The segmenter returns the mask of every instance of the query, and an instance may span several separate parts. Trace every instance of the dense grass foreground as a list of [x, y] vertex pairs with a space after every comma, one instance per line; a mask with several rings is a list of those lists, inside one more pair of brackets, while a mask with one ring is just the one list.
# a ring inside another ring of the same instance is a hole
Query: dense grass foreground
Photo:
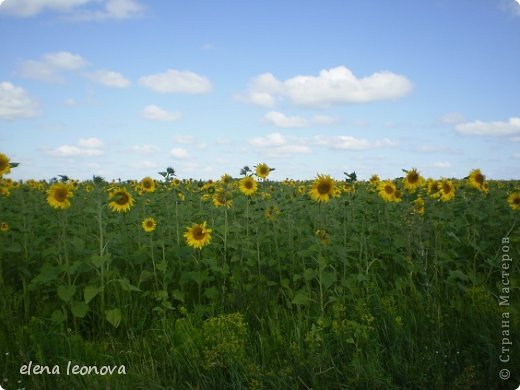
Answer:
[[[49, 183], [11, 183], [0, 198], [0, 222], [4, 223], [0, 237], [0, 384], [7, 389], [185, 389], [400, 389], [515, 389], [520, 379], [518, 285], [520, 244], [517, 211], [507, 203], [508, 194], [518, 187], [519, 182], [490, 182], [485, 191], [478, 191], [462, 181], [454, 183], [455, 197], [442, 200], [426, 187], [401, 192], [399, 201], [385, 201], [377, 193], [377, 183], [352, 182], [338, 188], [329, 201], [315, 202], [309, 198], [309, 183], [287, 181], [283, 183], [262, 181], [249, 197], [240, 192], [237, 181], [226, 178], [220, 183], [178, 182], [165, 175], [167, 180], [143, 186], [136, 183], [117, 183], [117, 189], [125, 188], [134, 201], [128, 211], [119, 213], [108, 202], [122, 200], [114, 186], [99, 180], [67, 184], [71, 195], [69, 208], [56, 209], [47, 203]], [[98, 375], [65, 375], [68, 361], [76, 366], [124, 366], [126, 374]], [[186, 229], [204, 222], [210, 238], [200, 249], [187, 246]], [[21, 375], [20, 366], [29, 363], [60, 367], [60, 374]], [[503, 339], [513, 340], [509, 362], [500, 362]], [[506, 278], [509, 284], [509, 306], [498, 304]], [[498, 372], [505, 367], [511, 371], [511, 379], [501, 380]], [[512, 258], [504, 277], [504, 251]], [[142, 225], [145, 218], [153, 218], [154, 223]], [[502, 319], [508, 312], [507, 328]]]

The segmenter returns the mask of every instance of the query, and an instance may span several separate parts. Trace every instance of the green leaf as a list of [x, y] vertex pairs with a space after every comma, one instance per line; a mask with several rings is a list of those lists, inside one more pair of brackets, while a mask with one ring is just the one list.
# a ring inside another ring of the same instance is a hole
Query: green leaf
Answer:
[[61, 310], [54, 310], [51, 316], [51, 321], [53, 321], [55, 323], [60, 324], [66, 321], [66, 313], [65, 313]]
[[139, 288], [131, 284], [130, 283], [127, 278], [122, 278], [124, 279], [117, 279], [117, 280], [120, 284], [121, 288], [126, 291], [141, 291]]
[[166, 260], [162, 260], [161, 262], [156, 265], [156, 269], [163, 273], [165, 273], [166, 272], [168, 263], [167, 264]]
[[171, 294], [173, 298], [183, 303], [184, 303], [185, 299], [185, 297], [184, 292], [183, 292], [179, 290], [173, 290]]
[[71, 307], [71, 310], [74, 317], [83, 318], [88, 313], [89, 307], [85, 302], [78, 302]]
[[306, 281], [309, 281], [313, 279], [316, 273], [315, 270], [311, 269], [312, 268], [308, 268], [304, 270], [303, 276]]
[[89, 285], [84, 288], [84, 302], [88, 304], [96, 295], [102, 291], [102, 289], [94, 285]]
[[212, 286], [213, 287], [206, 288], [204, 294], [208, 299], [213, 300], [217, 299], [218, 297], [218, 291], [216, 287]]
[[105, 310], [105, 313], [106, 319], [110, 324], [116, 328], [120, 325], [121, 319], [122, 317], [121, 312], [119, 308], [109, 310]]
[[57, 290], [57, 294], [61, 300], [62, 299], [65, 302], [69, 302], [75, 293], [77, 287], [73, 286], [59, 286]]
[[322, 272], [321, 277], [321, 282], [323, 286], [327, 289], [333, 285], [335, 283], [336, 279], [336, 272], [334, 271], [330, 271], [328, 272]]
[[305, 305], [309, 303], [309, 298], [307, 290], [304, 288], [297, 291], [292, 301], [293, 304], [300, 305]]
[[100, 256], [98, 255], [92, 255], [90, 259], [91, 263], [97, 268], [100, 268], [105, 262], [109, 261], [110, 257], [111, 256], [107, 254], [107, 255]]

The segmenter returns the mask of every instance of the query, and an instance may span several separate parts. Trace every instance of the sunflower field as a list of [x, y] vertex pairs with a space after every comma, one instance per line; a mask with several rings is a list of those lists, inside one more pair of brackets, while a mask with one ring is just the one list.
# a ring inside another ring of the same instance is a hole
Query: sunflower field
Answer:
[[[0, 153], [0, 385], [6, 389], [488, 389], [515, 389], [520, 380], [519, 253], [520, 182], [489, 180], [476, 168], [465, 179], [424, 179], [417, 169], [404, 170], [403, 177], [383, 181], [375, 175], [368, 181], [358, 181], [354, 172], [339, 180], [319, 173], [313, 181], [270, 181], [271, 167], [264, 163], [242, 169], [236, 178], [224, 174], [219, 181], [179, 179], [172, 167], [160, 173], [160, 181], [149, 177], [131, 181], [108, 182], [99, 177], [80, 182], [63, 176], [47, 181], [14, 181], [8, 177], [17, 166]], [[113, 367], [112, 373], [69, 372], [69, 364], [81, 367]], [[511, 377], [501, 378], [502, 369], [507, 369]], [[38, 373], [35, 364], [49, 369]]]

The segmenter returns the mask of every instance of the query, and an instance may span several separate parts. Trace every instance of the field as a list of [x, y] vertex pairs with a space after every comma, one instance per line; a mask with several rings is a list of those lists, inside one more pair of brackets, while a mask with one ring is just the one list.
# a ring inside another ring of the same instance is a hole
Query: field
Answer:
[[[214, 182], [179, 179], [172, 168], [161, 173], [162, 180], [147, 178], [126, 182], [107, 182], [101, 178], [79, 182], [62, 176], [50, 181], [11, 181], [8, 162], [0, 170], [4, 174], [0, 186], [0, 385], [7, 389], [396, 389], [515, 389], [520, 380], [520, 316], [518, 302], [520, 236], [519, 231], [519, 181], [487, 181], [477, 169], [466, 179], [424, 180], [416, 170], [403, 171], [403, 177], [385, 181], [374, 176], [370, 181], [357, 181], [354, 173], [335, 180], [324, 174], [311, 181], [269, 181], [270, 168], [263, 164]], [[511, 378], [500, 378], [507, 369]]]

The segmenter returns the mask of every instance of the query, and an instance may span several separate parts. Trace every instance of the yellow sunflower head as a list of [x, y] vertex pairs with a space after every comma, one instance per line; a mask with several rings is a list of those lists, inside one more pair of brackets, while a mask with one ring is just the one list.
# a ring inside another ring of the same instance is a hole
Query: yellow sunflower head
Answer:
[[440, 182], [439, 188], [440, 198], [441, 201], [445, 202], [449, 201], [453, 199], [455, 195], [455, 189], [454, 184], [452, 180], [445, 179]]
[[373, 174], [369, 180], [370, 184], [375, 187], [378, 187], [380, 182], [380, 179], [378, 175], [377, 174]]
[[70, 200], [73, 196], [73, 192], [71, 191], [70, 186], [64, 183], [54, 183], [47, 191], [47, 201], [50, 206], [56, 209], [68, 209], [71, 205]]
[[260, 178], [264, 179], [267, 178], [267, 177], [273, 169], [268, 166], [267, 164], [263, 163], [256, 165], [256, 175]]
[[151, 217], [145, 218], [142, 222], [141, 226], [144, 231], [148, 233], [152, 232], [156, 229], [157, 223], [155, 219]]
[[330, 240], [329, 235], [327, 231], [323, 229], [319, 229], [315, 231], [315, 237], [317, 237], [322, 245], [325, 246], [326, 246], [329, 244]]
[[201, 224], [194, 224], [188, 228], [184, 234], [186, 241], [187, 245], [194, 248], [199, 249], [207, 245], [211, 242], [211, 234], [212, 230], [206, 226], [206, 221]]
[[380, 182], [378, 186], [378, 191], [379, 195], [384, 201], [391, 202], [395, 201], [395, 197], [397, 189], [395, 185], [392, 181], [388, 180], [387, 180]]
[[224, 207], [231, 208], [233, 203], [233, 200], [231, 194], [227, 192], [223, 189], [217, 189], [213, 195], [213, 205], [216, 207]]
[[230, 184], [232, 180], [232, 178], [229, 174], [225, 174], [221, 176], [220, 181], [223, 184]]
[[441, 195], [440, 191], [441, 187], [441, 181], [433, 179], [428, 179], [427, 184], [427, 192], [430, 197], [436, 199], [440, 197]]
[[318, 174], [317, 177], [312, 184], [309, 192], [311, 199], [317, 202], [326, 203], [328, 202], [330, 198], [338, 196], [337, 188], [334, 180], [328, 175], [322, 175]]
[[2, 222], [1, 224], [0, 222], [0, 231], [4, 233], [5, 233], [9, 231], [9, 226], [6, 222]]
[[478, 190], [483, 192], [487, 192], [488, 188], [487, 182], [485, 181], [485, 177], [480, 170], [481, 169], [473, 169], [470, 173], [468, 178], [468, 182], [471, 187], [478, 189]]
[[410, 192], [414, 192], [424, 184], [424, 179], [420, 174], [416, 168], [412, 168], [412, 169], [406, 172], [406, 176], [403, 180], [404, 186], [404, 188], [410, 191]]
[[508, 201], [510, 208], [516, 211], [520, 210], [520, 191], [515, 191], [508, 196]]
[[265, 217], [269, 220], [271, 221], [275, 221], [281, 213], [281, 211], [278, 207], [271, 205], [264, 211], [264, 213]]
[[4, 175], [9, 173], [11, 167], [9, 158], [4, 154], [0, 153], [0, 177]]
[[239, 188], [242, 193], [247, 196], [251, 196], [257, 191], [258, 185], [254, 178], [250, 176], [245, 176], [247, 177], [242, 178], [239, 183]]
[[156, 189], [156, 185], [155, 180], [149, 177], [146, 177], [142, 179], [139, 185], [141, 191], [144, 192], [148, 192], [150, 193], [155, 191]]
[[133, 205], [134, 200], [130, 193], [124, 188], [120, 187], [116, 187], [110, 191], [109, 198], [110, 198], [109, 205], [110, 209], [115, 212], [128, 212]]
[[417, 198], [417, 199], [413, 201], [414, 211], [416, 213], [421, 216], [424, 215], [425, 209], [425, 204], [424, 200], [420, 197]]

